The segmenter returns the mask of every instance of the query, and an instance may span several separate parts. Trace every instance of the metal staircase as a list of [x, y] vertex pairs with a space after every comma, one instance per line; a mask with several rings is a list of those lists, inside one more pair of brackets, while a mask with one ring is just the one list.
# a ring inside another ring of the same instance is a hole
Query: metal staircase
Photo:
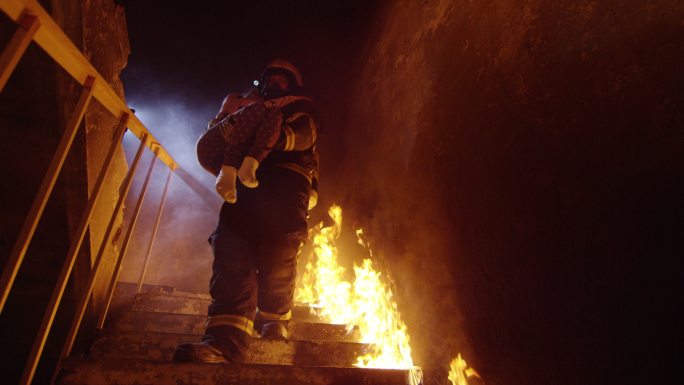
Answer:
[[127, 296], [124, 290], [118, 290], [115, 302], [119, 304], [86, 356], [66, 358], [55, 384], [67, 385], [152, 384], [158, 385], [175, 384], [355, 384], [409, 384], [409, 370], [359, 368], [352, 366], [358, 356], [364, 353], [367, 345], [356, 342], [358, 335], [355, 328], [325, 323], [312, 314], [307, 306], [296, 306], [293, 310], [289, 341], [268, 340], [255, 337], [242, 363], [216, 364], [174, 363], [171, 359], [178, 342], [198, 341], [203, 333], [207, 307], [210, 301], [208, 295], [183, 292], [167, 287], [156, 286], [145, 292], [134, 296]]

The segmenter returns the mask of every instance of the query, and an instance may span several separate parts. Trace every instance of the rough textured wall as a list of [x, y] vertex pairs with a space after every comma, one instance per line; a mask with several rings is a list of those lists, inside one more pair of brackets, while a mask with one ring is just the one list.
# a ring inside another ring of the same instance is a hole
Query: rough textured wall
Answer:
[[[83, 40], [84, 44], [83, 51], [97, 70], [121, 98], [125, 100], [123, 85], [119, 76], [126, 65], [130, 51], [124, 9], [111, 0], [92, 0], [83, 2]], [[88, 153], [88, 190], [92, 190], [109, 148], [120, 117], [115, 117], [103, 107], [98, 105], [85, 116], [86, 128], [86, 138]], [[91, 244], [99, 247], [107, 225], [119, 196], [119, 188], [128, 169], [122, 147], [119, 146], [109, 175], [103, 188], [104, 193], [94, 214], [90, 234]], [[113, 241], [109, 246], [105, 268], [100, 276], [95, 292], [94, 303], [101, 305], [107, 286], [107, 282], [112, 273], [118, 250]], [[122, 214], [116, 223], [120, 227], [122, 223]], [[94, 251], [90, 258], [96, 258]]]
[[389, 1], [367, 50], [367, 58], [359, 77], [342, 176], [331, 182], [352, 217], [365, 227], [390, 267], [398, 288], [399, 306], [408, 324], [419, 364], [442, 367], [459, 350], [492, 384], [561, 383], [643, 383], [656, 381], [675, 365], [667, 347], [676, 321], [674, 301], [664, 298], [670, 292], [681, 292], [681, 250], [675, 228], [681, 228], [684, 163], [684, 129], [682, 121], [684, 6], [680, 1], [446, 1]]
[[[52, 0], [52, 14], [54, 19], [120, 97], [124, 97], [123, 85], [119, 76], [125, 66], [130, 51], [123, 8], [110, 0], [93, 0], [80, 2]], [[69, 160], [65, 167], [70, 227], [72, 231], [77, 227], [88, 199], [103, 165], [119, 120], [93, 99], [84, 117], [84, 122]], [[100, 249], [104, 234], [119, 196], [119, 188], [128, 169], [121, 145], [115, 155], [111, 169], [102, 188], [102, 194], [94, 210], [81, 259], [75, 269], [77, 292], [82, 291], [81, 286], [86, 284], [93, 263]], [[93, 294], [96, 314], [100, 311], [118, 253], [115, 239], [106, 245], [102, 266]], [[67, 74], [60, 72], [58, 78], [58, 92], [63, 125], [68, 121], [81, 90]], [[114, 232], [120, 231], [123, 217], [120, 213], [115, 223]]]

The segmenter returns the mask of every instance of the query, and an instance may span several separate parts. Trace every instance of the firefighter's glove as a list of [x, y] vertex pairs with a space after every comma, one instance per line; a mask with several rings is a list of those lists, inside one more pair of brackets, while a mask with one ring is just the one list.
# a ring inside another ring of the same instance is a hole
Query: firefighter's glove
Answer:
[[215, 187], [217, 192], [226, 202], [231, 203], [235, 203], [237, 198], [236, 185], [236, 179], [237, 171], [235, 167], [223, 165], [220, 172], [217, 177]]
[[243, 185], [250, 188], [256, 188], [258, 185], [258, 181], [256, 177], [256, 171], [259, 166], [259, 162], [254, 158], [247, 155], [243, 160], [242, 164], [238, 172], [238, 176]]

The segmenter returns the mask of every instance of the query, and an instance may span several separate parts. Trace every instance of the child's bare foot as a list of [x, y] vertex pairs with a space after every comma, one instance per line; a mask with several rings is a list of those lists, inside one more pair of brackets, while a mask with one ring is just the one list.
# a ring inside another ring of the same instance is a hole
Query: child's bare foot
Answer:
[[256, 171], [260, 163], [254, 158], [247, 155], [243, 160], [242, 164], [238, 172], [238, 176], [243, 185], [250, 188], [256, 188], [258, 185], [258, 181], [256, 177]]
[[226, 202], [231, 203], [235, 203], [237, 198], [236, 185], [236, 177], [237, 171], [235, 167], [223, 165], [216, 181], [215, 187], [217, 192]]

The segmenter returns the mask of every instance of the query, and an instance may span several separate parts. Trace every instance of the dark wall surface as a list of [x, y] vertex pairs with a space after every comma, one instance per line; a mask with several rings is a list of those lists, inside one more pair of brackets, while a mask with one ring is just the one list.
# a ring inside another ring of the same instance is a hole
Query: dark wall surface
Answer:
[[353, 220], [363, 224], [389, 265], [399, 288], [399, 307], [407, 321], [419, 365], [441, 367], [460, 350], [489, 384], [552, 384], [660, 383], [675, 366], [674, 348], [681, 337], [676, 309], [681, 302], [684, 159], [684, 131], [682, 103], [684, 56], [684, 5], [678, 1], [482, 1], [393, 1], [386, 6], [369, 41], [344, 143], [348, 153], [340, 159], [335, 178], [322, 179]]

